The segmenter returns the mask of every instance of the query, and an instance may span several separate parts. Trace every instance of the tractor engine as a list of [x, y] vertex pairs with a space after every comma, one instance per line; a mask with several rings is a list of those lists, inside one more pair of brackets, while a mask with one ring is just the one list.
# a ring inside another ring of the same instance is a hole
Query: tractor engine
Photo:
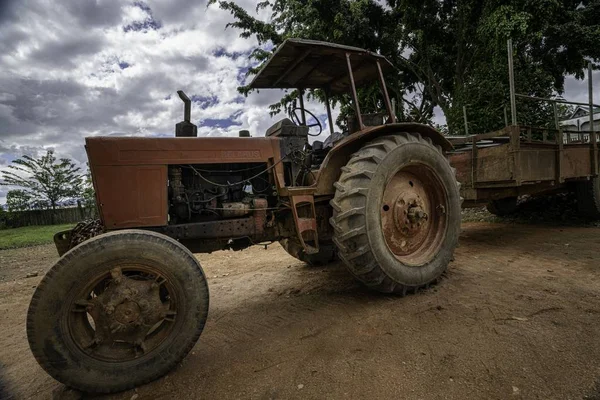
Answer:
[[169, 224], [210, 221], [225, 218], [239, 218], [251, 213], [254, 199], [259, 198], [273, 199], [275, 195], [267, 165], [263, 163], [247, 163], [243, 164], [229, 164], [171, 165], [168, 170], [169, 184]]

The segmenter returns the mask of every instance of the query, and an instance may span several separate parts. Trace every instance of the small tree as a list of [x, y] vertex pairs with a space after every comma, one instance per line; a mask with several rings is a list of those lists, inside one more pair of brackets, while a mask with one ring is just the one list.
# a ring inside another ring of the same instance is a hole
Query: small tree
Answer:
[[64, 158], [58, 160], [50, 149], [45, 155], [37, 159], [26, 155], [12, 162], [8, 170], [2, 171], [4, 180], [1, 185], [21, 187], [22, 191], [31, 197], [32, 203], [43, 204], [52, 209], [52, 222], [54, 223], [54, 212], [58, 204], [63, 200], [75, 197], [80, 195], [83, 179], [79, 169], [71, 160]]
[[23, 190], [16, 189], [8, 191], [6, 198], [6, 205], [9, 212], [18, 212], [27, 210], [32, 207], [32, 196], [27, 192]]
[[81, 192], [81, 199], [78, 199], [78, 206], [81, 207], [82, 205], [85, 210], [86, 215], [84, 216], [87, 218], [97, 218], [97, 210], [95, 192], [92, 179], [91, 172], [89, 168], [89, 162], [88, 167], [83, 184]]
[[8, 213], [5, 209], [5, 206], [1, 205], [0, 206], [0, 229], [2, 229], [6, 228], [8, 220]]

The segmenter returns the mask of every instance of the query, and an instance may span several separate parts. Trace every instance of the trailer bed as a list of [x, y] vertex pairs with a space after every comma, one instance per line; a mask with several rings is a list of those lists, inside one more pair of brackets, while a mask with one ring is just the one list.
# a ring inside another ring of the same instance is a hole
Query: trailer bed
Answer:
[[450, 164], [456, 169], [457, 178], [461, 185], [461, 194], [465, 201], [463, 207], [477, 206], [495, 200], [527, 194], [534, 194], [565, 189], [574, 181], [587, 180], [598, 175], [598, 152], [597, 148], [598, 134], [587, 132], [563, 132], [559, 130], [533, 128], [526, 126], [509, 126], [502, 130], [485, 134], [459, 138], [449, 138], [456, 149], [449, 154]]

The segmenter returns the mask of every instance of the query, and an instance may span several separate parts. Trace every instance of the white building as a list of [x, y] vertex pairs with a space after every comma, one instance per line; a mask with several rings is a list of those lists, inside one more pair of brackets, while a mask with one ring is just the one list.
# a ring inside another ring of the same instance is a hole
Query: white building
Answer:
[[[589, 107], [578, 106], [569, 118], [560, 122], [560, 124], [563, 128], [563, 130], [572, 131], [589, 131], [590, 124], [589, 117]], [[600, 128], [600, 108], [594, 108], [593, 111], [594, 126], [594, 131], [598, 131]]]
[[[589, 107], [578, 106], [568, 119], [559, 122], [564, 132], [589, 132], [590, 128]], [[593, 108], [593, 129], [596, 133], [600, 131], [600, 108]], [[589, 134], [570, 133], [570, 142], [576, 142], [583, 141], [584, 143], [589, 142]], [[583, 135], [583, 138], [579, 137]]]

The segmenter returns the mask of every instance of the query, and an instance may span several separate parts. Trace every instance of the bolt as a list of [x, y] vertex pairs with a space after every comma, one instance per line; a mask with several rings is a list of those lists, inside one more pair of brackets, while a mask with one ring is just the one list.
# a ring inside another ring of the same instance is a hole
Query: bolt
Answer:
[[120, 268], [115, 268], [110, 271], [111, 277], [115, 283], [116, 284], [120, 284], [122, 281], [123, 276]]
[[105, 309], [105, 313], [109, 315], [113, 313], [114, 311], [114, 306], [110, 305], [106, 305], [104, 311]]

